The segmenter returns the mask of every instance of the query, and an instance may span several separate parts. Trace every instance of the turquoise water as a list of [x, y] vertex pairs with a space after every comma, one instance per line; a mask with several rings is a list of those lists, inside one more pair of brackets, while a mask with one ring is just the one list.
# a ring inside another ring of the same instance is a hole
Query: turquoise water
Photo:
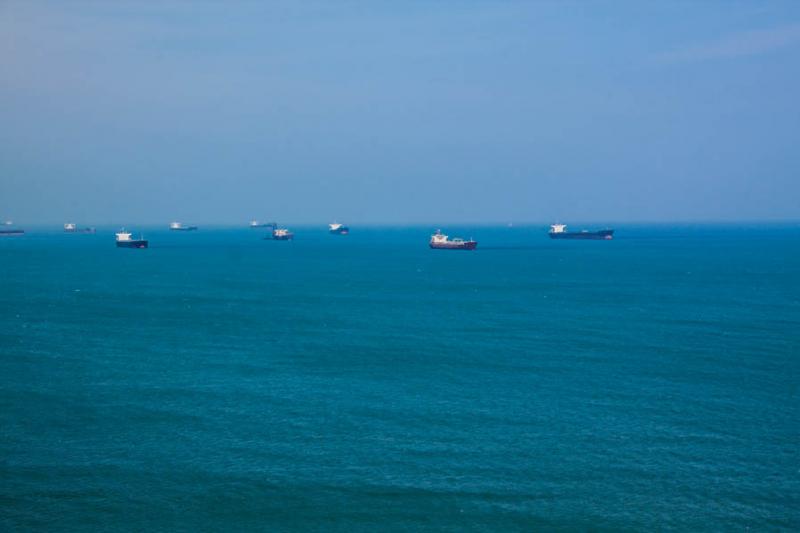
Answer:
[[448, 229], [450, 234], [479, 240], [476, 252], [432, 251], [426, 247], [431, 228], [357, 228], [347, 237], [329, 236], [320, 228], [297, 228], [295, 242], [261, 241], [256, 230], [203, 228], [192, 234], [146, 229], [150, 250], [115, 249], [111, 227], [89, 236], [39, 231], [0, 240], [0, 433], [0, 529], [231, 530], [502, 530], [767, 530], [800, 528], [800, 225], [786, 226], [620, 226], [613, 242], [551, 242], [542, 227]]

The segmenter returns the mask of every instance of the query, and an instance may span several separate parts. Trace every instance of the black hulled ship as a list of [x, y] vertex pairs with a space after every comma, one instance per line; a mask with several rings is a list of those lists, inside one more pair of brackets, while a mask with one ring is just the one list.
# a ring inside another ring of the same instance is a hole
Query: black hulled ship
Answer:
[[554, 224], [550, 226], [549, 235], [551, 239], [563, 239], [586, 240], [609, 240], [613, 239], [614, 229], [608, 229], [593, 231], [584, 230], [577, 232], [567, 231], [567, 226], [563, 224]]
[[135, 248], [139, 249], [148, 248], [148, 241], [142, 238], [136, 239], [131, 238], [132, 233], [126, 232], [124, 229], [116, 234], [116, 246], [124, 248]]

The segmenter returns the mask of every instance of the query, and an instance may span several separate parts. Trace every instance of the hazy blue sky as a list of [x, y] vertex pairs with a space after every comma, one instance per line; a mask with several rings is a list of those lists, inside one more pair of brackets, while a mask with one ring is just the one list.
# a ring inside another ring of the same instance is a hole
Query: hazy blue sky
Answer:
[[85, 224], [182, 221], [243, 223], [254, 217], [297, 223], [330, 221], [404, 223], [562, 221], [800, 219], [800, 2], [622, 2], [548, 3], [484, 1], [387, 2], [23, 2], [0, 2], [0, 215], [24, 223], [73, 221]]

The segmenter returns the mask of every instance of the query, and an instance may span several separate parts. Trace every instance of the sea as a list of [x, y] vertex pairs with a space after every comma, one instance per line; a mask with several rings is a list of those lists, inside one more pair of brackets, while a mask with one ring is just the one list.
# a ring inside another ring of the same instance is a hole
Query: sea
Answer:
[[551, 241], [545, 225], [442, 227], [446, 234], [479, 240], [475, 252], [428, 249], [432, 227], [353, 227], [350, 236], [328, 235], [326, 227], [296, 227], [293, 242], [263, 240], [266, 230], [203, 226], [197, 232], [170, 232], [164, 227], [128, 228], [150, 240], [149, 250], [116, 249], [113, 227], [99, 228], [95, 235], [65, 234], [57, 228], [29, 228], [25, 236], [0, 238], [0, 531], [111, 531], [800, 531], [800, 224], [743, 224], [617, 225], [614, 241]]

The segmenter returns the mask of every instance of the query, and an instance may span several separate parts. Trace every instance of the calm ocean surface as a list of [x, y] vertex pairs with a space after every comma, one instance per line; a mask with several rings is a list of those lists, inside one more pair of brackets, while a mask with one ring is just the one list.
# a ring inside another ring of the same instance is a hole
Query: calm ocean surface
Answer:
[[0, 529], [225, 530], [503, 530], [800, 530], [800, 224], [751, 226], [619, 226], [613, 242], [551, 242], [544, 227], [446, 228], [451, 235], [478, 239], [477, 252], [431, 251], [426, 246], [432, 228], [355, 228], [349, 237], [328, 236], [324, 228], [296, 228], [295, 242], [262, 241], [258, 230], [209, 228], [188, 234], [144, 228], [149, 250], [115, 249], [112, 227], [87, 236], [32, 229], [24, 237], [0, 238]]

